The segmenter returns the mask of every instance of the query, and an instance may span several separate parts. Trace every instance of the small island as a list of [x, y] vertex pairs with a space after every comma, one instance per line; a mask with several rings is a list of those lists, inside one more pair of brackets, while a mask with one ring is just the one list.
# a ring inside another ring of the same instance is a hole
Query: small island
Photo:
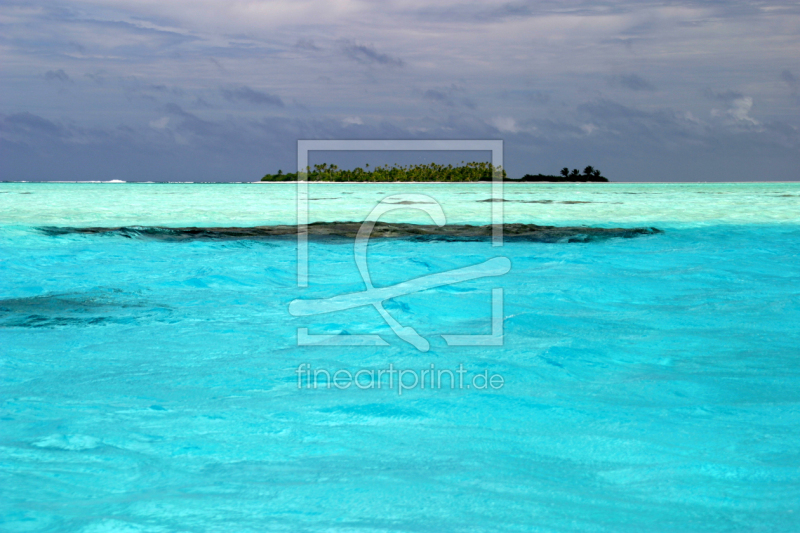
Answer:
[[[571, 171], [567, 168], [562, 169], [560, 176], [539, 174], [535, 175], [526, 174], [522, 179], [509, 179], [504, 169], [485, 162], [462, 163], [461, 166], [430, 164], [408, 166], [386, 165], [370, 169], [368, 163], [363, 169], [359, 167], [351, 170], [340, 169], [335, 165], [329, 165], [325, 163], [307, 167], [306, 181], [339, 182], [446, 182], [455, 183], [492, 181], [495, 173], [501, 173], [503, 182], [609, 182], [602, 174], [591, 166], [587, 166], [582, 174], [576, 169]], [[280, 169], [277, 174], [268, 174], [261, 178], [261, 182], [277, 182], [298, 181], [298, 173], [284, 173]]]
[[591, 166], [586, 166], [582, 174], [577, 168], [571, 171], [566, 167], [563, 168], [558, 176], [552, 175], [545, 175], [541, 174], [533, 175], [527, 174], [519, 180], [507, 179], [503, 181], [530, 182], [609, 182], [609, 180], [601, 175], [600, 171]]
[[[491, 180], [494, 171], [502, 172], [503, 178], [507, 177], [505, 171], [486, 162], [469, 162], [461, 166], [430, 164], [408, 166], [390, 165], [381, 166], [370, 169], [368, 163], [363, 169], [359, 167], [351, 170], [339, 169], [337, 165], [320, 164], [313, 167], [307, 167], [306, 181], [344, 182], [476, 182], [484, 180]], [[277, 174], [267, 174], [260, 181], [297, 181], [297, 173], [290, 173], [284, 174], [279, 170]]]

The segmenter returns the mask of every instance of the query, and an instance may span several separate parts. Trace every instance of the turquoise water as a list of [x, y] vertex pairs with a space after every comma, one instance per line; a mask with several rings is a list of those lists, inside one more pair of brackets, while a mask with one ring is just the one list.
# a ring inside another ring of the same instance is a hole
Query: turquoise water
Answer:
[[[90, 235], [49, 236], [41, 226], [241, 226], [294, 222], [295, 193], [292, 185], [0, 184], [0, 526], [3, 531], [547, 531], [698, 531], [798, 531], [800, 519], [800, 184], [586, 185], [505, 186], [507, 222], [659, 227], [665, 234], [589, 243], [521, 243], [372, 241], [369, 268], [376, 287], [504, 256], [512, 261], [510, 273], [395, 298], [384, 306], [403, 325], [413, 327], [432, 344], [424, 353], [396, 337], [372, 307], [313, 317], [293, 317], [288, 302], [364, 290], [349, 244], [311, 243], [309, 288], [297, 288], [294, 241], [185, 241]], [[491, 212], [487, 185], [319, 185], [312, 185], [310, 220], [361, 220], [386, 193], [423, 192], [441, 202], [450, 223], [488, 223]], [[481, 373], [502, 376], [501, 388], [371, 388], [297, 388], [300, 364], [327, 370], [464, 368], [469, 379]], [[489, 334], [492, 288], [504, 288], [504, 345], [448, 347], [440, 334]], [[297, 328], [315, 333], [380, 334], [388, 346], [297, 346]], [[425, 221], [415, 212], [389, 215], [408, 221]]]
[[[292, 224], [296, 222], [296, 187], [290, 184], [270, 183], [236, 184], [120, 184], [0, 183], [0, 223], [7, 225], [121, 226], [125, 225], [202, 226], [247, 226], [267, 224]], [[503, 203], [506, 221], [558, 225], [581, 224], [634, 226], [658, 223], [673, 226], [691, 226], [711, 224], [797, 224], [800, 205], [800, 187], [799, 183], [687, 184], [504, 184], [504, 197], [511, 201]], [[387, 184], [309, 184], [310, 204], [309, 221], [362, 220], [382, 197], [392, 194], [417, 193], [433, 195], [441, 204], [450, 224], [470, 223], [477, 224], [491, 223], [490, 204], [479, 202], [492, 197], [490, 184]], [[398, 212], [387, 216], [392, 219], [429, 223], [428, 215], [412, 212]]]

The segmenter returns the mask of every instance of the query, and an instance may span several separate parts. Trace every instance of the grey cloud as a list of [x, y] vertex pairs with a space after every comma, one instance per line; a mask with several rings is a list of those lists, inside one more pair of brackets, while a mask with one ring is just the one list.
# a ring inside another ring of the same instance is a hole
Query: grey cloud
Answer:
[[39, 58], [66, 57], [72, 60], [79, 54], [83, 63], [97, 65], [99, 60], [112, 64], [132, 64], [138, 59], [173, 54], [181, 45], [200, 40], [189, 31], [173, 31], [153, 27], [150, 19], [142, 14], [139, 6], [124, 2], [116, 5], [94, 6], [81, 2], [73, 2], [71, 7], [65, 7], [63, 2], [44, 2], [36, 5], [35, 12], [28, 3], [19, 3], [21, 10], [8, 9], [8, 2], [0, 2], [0, 10], [19, 19], [19, 23], [3, 24], [2, 37], [3, 46], [15, 55], [26, 57], [39, 56]]
[[83, 54], [87, 52], [84, 46], [79, 43], [75, 41], [69, 41], [68, 45], [72, 47], [79, 52]]
[[147, 89], [157, 92], [165, 93], [169, 91], [166, 85], [162, 84], [155, 84], [147, 86]]
[[194, 115], [191, 115], [185, 111], [178, 105], [174, 103], [169, 103], [164, 106], [164, 111], [170, 114], [180, 117], [185, 118]]
[[[679, 26], [699, 28], [719, 19], [754, 17], [765, 15], [760, 6], [752, 3], [738, 3], [715, 0], [676, 0], [665, 3], [660, 0], [646, 0], [611, 2], [599, 2], [595, 0], [575, 0], [568, 2], [557, 0], [522, 0], [500, 3], [479, 2], [466, 0], [457, 4], [449, 3], [443, 6], [432, 4], [411, 13], [414, 18], [423, 22], [434, 21], [447, 24], [476, 23], [492, 24], [509, 20], [553, 16], [606, 17], [610, 15], [623, 15], [647, 9], [658, 9], [667, 5], [672, 8], [687, 8], [686, 18], [690, 16], [689, 10], [704, 11], [704, 18], [688, 18], [674, 21]], [[666, 22], [658, 17], [653, 17], [649, 20], [640, 22], [623, 30], [622, 35], [638, 35], [649, 38], [654, 30]], [[786, 13], [797, 13], [799, 8], [793, 3], [785, 2], [779, 7]]]
[[102, 70], [95, 72], [88, 72], [84, 74], [85, 77], [91, 80], [98, 85], [103, 85], [107, 78], [107, 71]]
[[781, 72], [781, 80], [787, 84], [793, 96], [797, 96], [799, 86], [797, 78], [793, 74], [792, 72], [786, 69]]
[[[75, 39], [66, 39], [64, 35], [82, 35], [81, 41], [92, 41], [92, 53], [98, 56], [111, 55], [116, 59], [124, 59], [129, 62], [132, 58], [156, 54], [163, 55], [166, 51], [181, 45], [201, 40], [189, 33], [156, 28], [123, 20], [110, 20], [92, 17], [89, 12], [65, 14], [45, 7], [39, 16], [33, 16], [29, 24], [45, 31], [41, 33], [33, 33], [8, 27], [4, 28], [6, 34], [4, 40], [15, 49], [25, 53], [56, 54], [85, 53], [87, 44], [78, 43]], [[130, 16], [120, 13], [119, 18], [148, 21], [140, 17]], [[101, 39], [106, 34], [113, 35], [113, 39]]]
[[[562, 15], [566, 13], [585, 16], [597, 14], [597, 3], [590, 0], [581, 0], [570, 2], [568, 6], [563, 2], [556, 0], [519, 0], [519, 1], [494, 4], [475, 2], [466, 2], [456, 5], [448, 5], [443, 7], [432, 5], [419, 10], [416, 14], [420, 20], [434, 20], [448, 22], [460, 22], [464, 21], [494, 23], [509, 19], [517, 19], [551, 15]], [[623, 13], [632, 9], [636, 4], [622, 3], [605, 4], [603, 14]]]
[[703, 93], [707, 98], [724, 102], [728, 103], [744, 98], [745, 96], [743, 93], [729, 89], [722, 92], [717, 92], [710, 89], [705, 89]]
[[165, 112], [180, 120], [176, 130], [186, 133], [190, 133], [201, 138], [215, 138], [222, 137], [220, 125], [211, 121], [204, 120], [193, 114], [186, 111], [178, 105], [174, 103], [168, 103], [163, 108]]
[[152, 49], [153, 48], [163, 49], [169, 47], [199, 40], [199, 38], [183, 33], [161, 29], [141, 26], [136, 24], [119, 20], [78, 19], [73, 22], [75, 24], [84, 24], [89, 27], [109, 29], [121, 33], [127, 33], [148, 38], [139, 41], [141, 44], [135, 46], [127, 45], [123, 45], [128, 54], [134, 54], [140, 48]]
[[[0, 131], [7, 135], [14, 136], [33, 134], [54, 137], [63, 137], [66, 131], [64, 127], [37, 115], [27, 112], [23, 112], [2, 116], [2, 122], [0, 122]], [[14, 140], [11, 136], [8, 140]]]
[[313, 40], [307, 39], [298, 39], [294, 47], [301, 49], [311, 51], [320, 51], [321, 49], [315, 44]]
[[617, 76], [613, 79], [622, 86], [634, 91], [655, 91], [656, 87], [648, 81], [635, 73], [630, 73]]
[[212, 57], [207, 57], [208, 61], [212, 63], [214, 65], [222, 72], [227, 72], [227, 71], [220, 62], [216, 59]]
[[[64, 123], [51, 120], [29, 112], [21, 112], [7, 115], [0, 113], [0, 137], [10, 146], [26, 146], [39, 153], [43, 153], [50, 157], [49, 148], [56, 146], [74, 147], [78, 145], [92, 146], [112, 134], [101, 129], [82, 127], [69, 122]], [[5, 146], [7, 151], [9, 146]]]
[[225, 99], [232, 102], [245, 102], [260, 105], [269, 105], [273, 106], [284, 107], [284, 103], [281, 98], [276, 95], [260, 92], [245, 86], [233, 89], [222, 89], [222, 93]]
[[[577, 105], [577, 117], [587, 126], [592, 126], [602, 132], [603, 142], [635, 141], [636, 144], [650, 144], [649, 150], [661, 151], [666, 146], [681, 143], [703, 143], [710, 140], [709, 133], [705, 125], [691, 120], [684, 115], [671, 109], [658, 109], [651, 112], [624, 105], [609, 99], [600, 98]], [[584, 136], [592, 132], [592, 127], [588, 131], [584, 131]]]
[[771, 122], [763, 124], [764, 128], [778, 144], [790, 149], [797, 150], [800, 146], [800, 129], [797, 128], [783, 122]]
[[514, 90], [508, 90], [503, 92], [503, 98], [512, 98], [522, 100], [526, 102], [533, 102], [539, 104], [546, 104], [550, 102], [552, 98], [550, 91], [526, 89], [518, 89]]
[[742, 128], [762, 128], [763, 126], [760, 122], [749, 115], [754, 103], [754, 99], [740, 92], [732, 90], [728, 90], [721, 92], [716, 92], [706, 88], [705, 96], [713, 100], [723, 102], [727, 108], [724, 112], [715, 108], [711, 110], [711, 116], [718, 119], [721, 118], [730, 126], [734, 126]]
[[452, 5], [441, 7], [434, 4], [419, 10], [416, 14], [417, 18], [427, 21], [434, 20], [448, 22], [460, 22], [464, 21], [477, 22], [496, 22], [501, 19], [528, 17], [534, 16], [538, 13], [546, 13], [548, 10], [546, 6], [547, 2], [541, 2], [538, 6], [531, 2], [513, 2], [488, 7], [484, 4], [476, 3], [464, 3], [460, 5]]
[[293, 99], [292, 103], [295, 108], [305, 111], [309, 111], [308, 107], [296, 99]]
[[343, 50], [346, 56], [362, 64], [377, 64], [387, 66], [395, 66], [399, 67], [404, 66], [404, 62], [400, 59], [384, 53], [379, 53], [373, 47], [357, 44], [350, 41], [343, 41]]
[[[19, 10], [22, 22], [3, 25], [0, 41], [12, 59], [3, 65], [11, 82], [0, 110], [2, 134], [0, 168], [12, 168], [19, 179], [41, 179], [37, 174], [69, 179], [120, 167], [115, 158], [130, 164], [129, 179], [209, 179], [214, 175], [239, 179], [274, 157], [289, 169], [296, 138], [504, 138], [509, 172], [553, 172], [574, 158], [597, 165], [614, 178], [640, 178], [631, 159], [686, 168], [706, 166], [702, 179], [724, 179], [756, 169], [799, 168], [798, 72], [791, 51], [800, 6], [786, 0], [770, 3], [771, 9], [716, 0], [626, 0], [610, 3], [597, 0], [529, 0], [491, 3], [459, 0], [424, 5], [357, 3], [355, 10], [320, 21], [272, 18], [270, 13], [237, 14], [235, 10], [203, 10], [190, 13], [173, 3], [79, 2], [44, 2], [39, 10]], [[617, 73], [608, 99], [585, 100], [608, 89], [596, 84], [606, 64]], [[72, 71], [70, 97], [45, 100], [55, 87], [67, 90], [56, 67]], [[343, 117], [361, 117], [364, 123], [343, 127]], [[753, 69], [752, 56], [768, 74], [766, 81]], [[88, 129], [87, 113], [96, 118], [98, 131]], [[734, 169], [740, 153], [753, 160]], [[50, 92], [25, 89], [50, 83]], [[282, 88], [278, 97], [263, 82]], [[670, 79], [670, 94], [664, 91], [662, 79]], [[224, 6], [224, 0], [209, 0], [211, 7]], [[0, 7], [28, 4], [11, 0]], [[315, 103], [306, 110], [293, 102]], [[282, 117], [259, 117], [274, 110]], [[515, 127], [495, 129], [506, 120]], [[759, 171], [751, 179], [770, 179]], [[48, 158], [34, 158], [28, 148]], [[635, 95], [636, 107], [624, 100]], [[769, 93], [778, 88], [783, 100]], [[25, 65], [39, 65], [31, 74]]]
[[538, 90], [532, 91], [526, 91], [525, 94], [527, 98], [531, 101], [542, 104], [548, 103], [551, 99], [551, 95], [547, 92], [542, 91]]
[[637, 119], [652, 118], [654, 114], [623, 105], [611, 100], [601, 98], [581, 104], [577, 108], [578, 112], [586, 114], [593, 118], [600, 119], [604, 121], [608, 121], [633, 118]]
[[[0, 142], [0, 174], [9, 179], [108, 179], [108, 174], [126, 180], [255, 180], [268, 171], [291, 168], [297, 138], [345, 138], [352, 137], [378, 139], [405, 138], [490, 138], [498, 131], [475, 115], [455, 112], [439, 120], [429, 119], [406, 126], [388, 120], [373, 124], [344, 126], [338, 118], [295, 119], [273, 116], [257, 119], [204, 119], [171, 102], [159, 110], [171, 117], [168, 130], [122, 126], [95, 131], [83, 130], [28, 113], [0, 116], [0, 130], [4, 138], [23, 139], [25, 144]], [[568, 115], [560, 120], [519, 121], [535, 132], [505, 133], [506, 167], [512, 177], [539, 172], [555, 172], [565, 165], [574, 166], [590, 163], [602, 169], [613, 180], [696, 179], [716, 175], [730, 179], [781, 179], [800, 162], [797, 129], [783, 124], [768, 124], [764, 134], [754, 131], [735, 132], [713, 131], [702, 127], [693, 132], [677, 113], [667, 109], [653, 112], [639, 110], [608, 100], [595, 100], [581, 105], [577, 119], [588, 119], [601, 126], [601, 132], [588, 135]], [[676, 153], [689, 153], [692, 157], [676, 157]]]
[[171, 88], [164, 84], [151, 84], [143, 86], [142, 91], [151, 91], [159, 93], [165, 94], [169, 93], [177, 96], [181, 96], [184, 94], [184, 90], [179, 87], [171, 87]]
[[197, 108], [206, 109], [211, 109], [215, 107], [210, 104], [204, 99], [200, 97], [196, 97], [193, 102], [193, 106]]
[[442, 106], [453, 107], [462, 106], [474, 110], [477, 106], [473, 101], [466, 97], [458, 95], [464, 90], [454, 84], [448, 87], [431, 89], [424, 91], [422, 95], [424, 99]]
[[150, 83], [149, 80], [132, 75], [122, 76], [112, 75], [104, 71], [99, 71], [94, 73], [90, 72], [83, 75], [91, 80], [97, 85], [113, 90], [121, 90], [124, 95], [129, 99], [135, 97], [142, 98], [151, 101], [156, 101], [155, 95], [165, 96], [167, 95], [182, 96], [186, 93], [181, 87], [173, 86], [169, 86], [163, 83]]
[[426, 99], [438, 102], [444, 103], [447, 105], [453, 105], [450, 95], [448, 95], [441, 91], [433, 89], [428, 89], [423, 95]]
[[789, 149], [800, 150], [800, 133], [797, 128], [784, 122], [773, 121], [765, 124], [760, 123], [748, 115], [752, 104], [752, 98], [733, 94], [721, 93], [721, 99], [731, 98], [731, 105], [726, 112], [717, 114], [724, 120], [713, 120], [707, 124], [688, 115], [668, 108], [646, 111], [623, 105], [607, 99], [597, 99], [577, 106], [578, 114], [600, 128], [602, 141], [595, 141], [598, 145], [611, 142], [623, 146], [627, 145], [629, 150], [638, 144], [641, 153], [660, 153], [670, 149], [690, 150], [701, 146], [716, 157], [723, 153], [753, 153]]
[[51, 70], [45, 73], [45, 79], [51, 81], [58, 81], [64, 83], [71, 83], [72, 79], [68, 76], [64, 70], [59, 69], [55, 71]]

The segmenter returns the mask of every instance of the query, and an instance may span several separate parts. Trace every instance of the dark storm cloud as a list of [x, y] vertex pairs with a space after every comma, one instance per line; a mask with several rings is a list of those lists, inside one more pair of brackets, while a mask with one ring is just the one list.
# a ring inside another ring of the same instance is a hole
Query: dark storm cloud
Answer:
[[[15, 146], [26, 146], [39, 152], [39, 155], [46, 154], [47, 149], [54, 146], [61, 146], [74, 148], [80, 145], [90, 147], [102, 141], [116, 136], [115, 132], [99, 128], [91, 128], [81, 127], [69, 122], [54, 120], [29, 112], [21, 112], [6, 115], [0, 113], [0, 137], [3, 141], [0, 145], [5, 145], [5, 150]], [[47, 162], [49, 156], [42, 161]]]
[[[28, 112], [0, 117], [0, 136], [13, 142], [0, 142], [0, 174], [5, 179], [108, 179], [109, 175], [126, 180], [255, 180], [267, 172], [290, 168], [295, 164], [296, 139], [364, 138], [368, 139], [417, 138], [497, 138], [498, 130], [470, 113], [452, 113], [438, 121], [427, 122], [425, 128], [404, 128], [391, 121], [345, 125], [338, 120], [320, 118], [304, 120], [275, 116], [250, 119], [212, 120], [172, 103], [159, 108], [170, 120], [164, 129], [119, 126], [102, 130], [84, 131]], [[527, 173], [556, 172], [564, 166], [596, 165], [613, 180], [703, 179], [711, 172], [719, 172], [729, 179], [747, 179], [757, 172], [782, 177], [800, 164], [800, 140], [796, 129], [785, 123], [767, 124], [762, 133], [752, 130], [740, 134], [723, 126], [696, 125], [670, 109], [647, 111], [606, 100], [595, 100], [581, 104], [579, 115], [599, 128], [591, 133], [572, 119], [519, 121], [525, 131], [503, 134], [508, 172], [513, 178]], [[761, 163], [767, 156], [771, 163], [766, 170]], [[57, 157], [58, 165], [48, 163]]]
[[507, 167], [512, 176], [596, 163], [613, 179], [669, 179], [672, 171], [705, 179], [784, 179], [789, 170], [799, 168], [800, 103], [796, 54], [800, 6], [795, 2], [752, 3], [709, 0], [644, 1], [539, 0], [490, 3], [471, 0], [396, 3], [303, 1], [227, 2], [220, 0], [171, 0], [167, 2], [135, 2], [131, 0], [55, 0], [33, 5], [28, 2], [0, 2], [0, 44], [4, 50], [4, 91], [0, 106], [0, 170], [4, 179], [73, 179], [124, 171], [127, 179], [245, 179], [292, 165], [297, 138], [504, 138]]
[[232, 89], [222, 89], [221, 91], [225, 99], [232, 102], [244, 102], [259, 105], [266, 105], [282, 107], [285, 105], [281, 98], [275, 95], [255, 90], [245, 86]]
[[9, 115], [4, 115], [0, 116], [0, 130], [7, 140], [19, 141], [30, 136], [34, 138], [41, 136], [56, 137], [65, 137], [68, 131], [62, 126], [37, 115], [27, 112], [22, 112]]

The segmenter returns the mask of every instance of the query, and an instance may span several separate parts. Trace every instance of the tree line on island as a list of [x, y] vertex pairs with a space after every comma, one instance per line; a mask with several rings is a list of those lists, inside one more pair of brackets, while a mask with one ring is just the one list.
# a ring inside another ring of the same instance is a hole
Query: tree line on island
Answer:
[[[462, 166], [440, 165], [435, 163], [407, 166], [387, 165], [370, 168], [367, 163], [365, 170], [359, 167], [351, 170], [341, 169], [335, 164], [329, 165], [325, 163], [306, 168], [306, 181], [356, 182], [476, 182], [485, 179], [491, 180], [494, 171], [501, 172], [505, 179], [505, 171], [486, 162], [474, 162], [466, 163], [462, 162]], [[290, 173], [284, 174], [279, 169], [278, 174], [266, 174], [261, 181], [294, 181], [298, 179], [298, 173]]]
[[534, 175], [527, 174], [519, 180], [504, 180], [507, 181], [539, 182], [609, 182], [607, 178], [603, 177], [600, 171], [592, 166], [586, 166], [582, 174], [577, 168], [571, 171], [566, 167], [562, 168], [559, 176], [538, 174]]
[[[566, 167], [562, 169], [559, 176], [538, 174], [534, 175], [527, 174], [522, 179], [509, 179], [504, 169], [485, 162], [462, 162], [461, 166], [430, 164], [403, 166], [391, 166], [387, 165], [370, 168], [368, 164], [363, 169], [359, 167], [351, 170], [339, 169], [337, 165], [320, 164], [306, 168], [305, 180], [310, 181], [341, 182], [469, 182], [492, 181], [495, 173], [502, 176], [503, 182], [608, 182], [592, 165], [585, 168], [582, 175], [577, 168], [571, 171]], [[298, 173], [284, 173], [280, 169], [277, 174], [267, 174], [260, 180], [273, 182], [298, 181]]]

